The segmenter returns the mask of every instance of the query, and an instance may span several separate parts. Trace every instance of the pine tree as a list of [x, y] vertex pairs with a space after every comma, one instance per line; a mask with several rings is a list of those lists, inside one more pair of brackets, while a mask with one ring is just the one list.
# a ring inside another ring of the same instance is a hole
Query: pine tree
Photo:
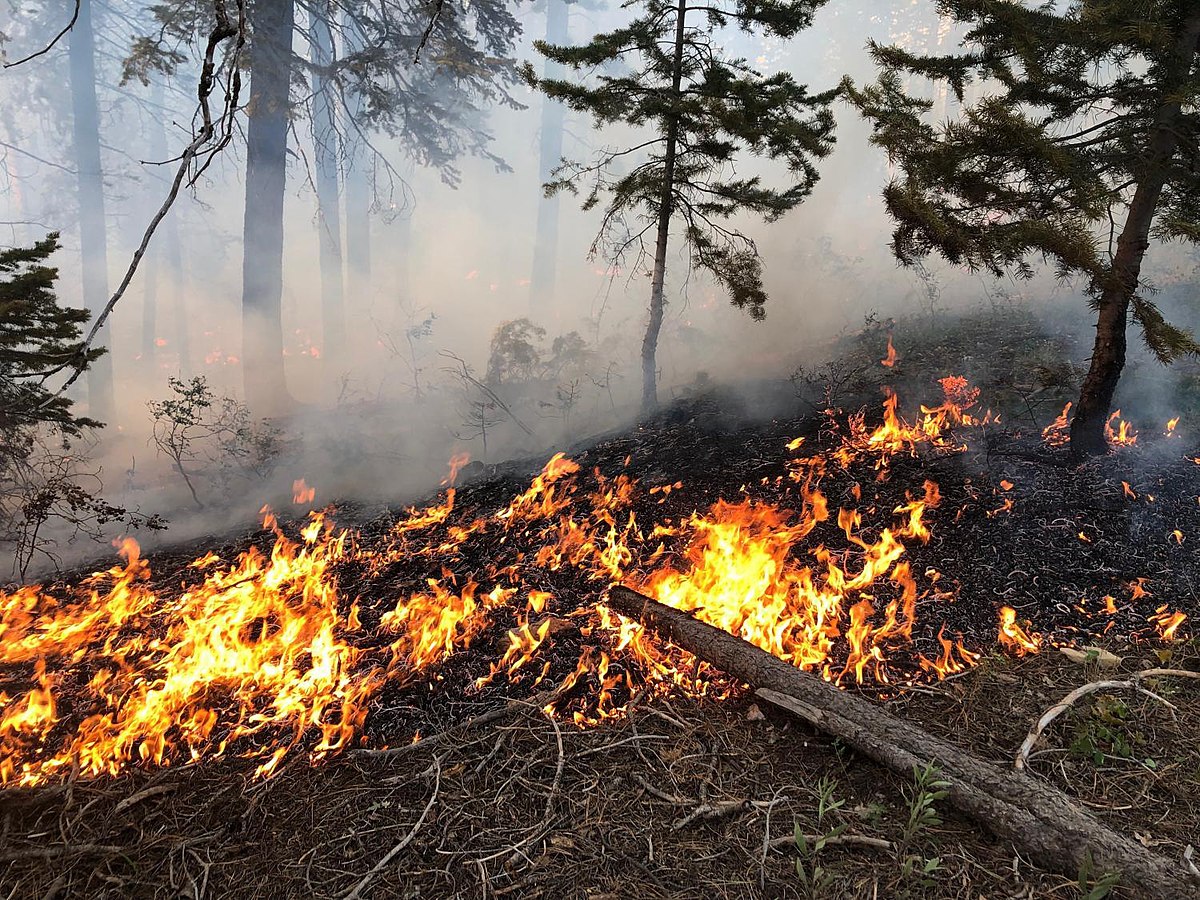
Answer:
[[[646, 129], [646, 140], [622, 149], [603, 151], [593, 164], [564, 163], [545, 187], [548, 194], [589, 182], [583, 205], [588, 210], [608, 199], [594, 253], [603, 243], [615, 258], [633, 248], [641, 261], [642, 238], [655, 231], [648, 324], [642, 346], [643, 408], [657, 405], [656, 349], [663, 318], [666, 259], [673, 221], [677, 218], [693, 266], [708, 271], [729, 293], [733, 303], [761, 320], [766, 300], [758, 252], [751, 238], [726, 223], [732, 215], [749, 212], [772, 222], [803, 201], [818, 178], [814, 162], [831, 152], [834, 121], [830, 106], [837, 91], [811, 94], [787, 73], [761, 75], [741, 59], [727, 58], [716, 41], [722, 28], [734, 26], [746, 32], [788, 38], [807, 27], [824, 0], [708, 0], [690, 5], [687, 0], [637, 0], [635, 17], [623, 28], [595, 35], [587, 45], [571, 47], [534, 42], [546, 59], [569, 69], [579, 80], [538, 78], [528, 63], [522, 72], [529, 83], [574, 110], [592, 115], [597, 126], [622, 123]], [[756, 155], [784, 163], [791, 183], [780, 189], [765, 186], [758, 176], [737, 176], [734, 163]], [[639, 159], [626, 173], [615, 174], [613, 163]], [[604, 71], [593, 79], [583, 75], [602, 67]]]
[[0, 250], [0, 439], [4, 446], [0, 455], [4, 455], [20, 444], [19, 436], [31, 427], [47, 423], [68, 434], [77, 434], [82, 428], [98, 426], [98, 422], [73, 415], [69, 397], [53, 393], [42, 382], [38, 375], [78, 356], [90, 364], [105, 352], [102, 348], [91, 348], [82, 355], [82, 327], [91, 316], [87, 310], [59, 306], [53, 290], [58, 271], [43, 264], [59, 247], [58, 234], [52, 233], [32, 247]]
[[[937, 57], [919, 57], [894, 47], [871, 47], [882, 71], [876, 84], [850, 94], [874, 127], [873, 141], [887, 150], [900, 174], [885, 190], [886, 207], [897, 222], [892, 249], [908, 265], [934, 251], [973, 270], [1032, 276], [1038, 258], [1055, 262], [1060, 277], [1085, 277], [1097, 318], [1096, 342], [1070, 431], [1075, 455], [1105, 452], [1104, 427], [1126, 357], [1128, 315], [1140, 325], [1149, 348], [1163, 363], [1200, 350], [1190, 335], [1167, 323], [1141, 284], [1141, 266], [1152, 241], [1200, 241], [1200, 165], [1196, 165], [1200, 123], [1200, 4], [1193, 0], [1092, 0], [1031, 4], [1009, 0], [939, 0], [939, 11], [967, 29], [959, 53]], [[959, 121], [930, 123], [930, 102], [906, 94], [900, 78], [913, 73], [947, 83], [961, 104], [968, 84], [977, 83], [978, 98], [964, 107]]]

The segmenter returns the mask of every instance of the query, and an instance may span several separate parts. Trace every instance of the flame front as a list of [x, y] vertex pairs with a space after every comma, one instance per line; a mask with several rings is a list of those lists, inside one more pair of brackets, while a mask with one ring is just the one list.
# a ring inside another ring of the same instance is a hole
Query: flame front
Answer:
[[[976, 411], [978, 393], [962, 378], [942, 379], [943, 401], [910, 422], [900, 417], [896, 395], [887, 393], [881, 425], [869, 429], [862, 414], [851, 416], [839, 446], [805, 457], [803, 438], [787, 444], [791, 457], [777, 485], [793, 510], [744, 494], [677, 518], [643, 525], [633, 511], [638, 499], [654, 510], [685, 488], [680, 481], [643, 490], [628, 474], [608, 476], [557, 453], [508, 505], [488, 511], [463, 504], [469, 488], [453, 486], [468, 457], [455, 456], [438, 503], [408, 510], [379, 538], [336, 529], [321, 513], [310, 513], [297, 537], [290, 537], [268, 513], [271, 550], [250, 549], [227, 561], [211, 552], [192, 562], [176, 585], [152, 584], [150, 569], [131, 540], [120, 546], [123, 563], [66, 591], [27, 587], [0, 595], [0, 671], [19, 674], [0, 695], [0, 782], [32, 785], [60, 777], [74, 767], [84, 776], [114, 774], [134, 764], [169, 765], [225, 756], [251, 759], [259, 775], [271, 775], [292, 752], [318, 759], [362, 740], [372, 699], [383, 688], [424, 684], [447, 658], [485, 639], [496, 654], [470, 690], [482, 691], [500, 678], [531, 687], [554, 682], [549, 711], [585, 726], [617, 713], [636, 691], [708, 691], [721, 680], [601, 605], [565, 606], [544, 579], [562, 574], [599, 597], [607, 585], [623, 582], [832, 682], [893, 684], [960, 673], [979, 658], [956, 636], [925, 629], [927, 654], [914, 647], [914, 626], [955, 596], [939, 588], [936, 570], [915, 574], [908, 549], [930, 540], [930, 513], [942, 503], [937, 483], [915, 484], [901, 504], [868, 503], [858, 481], [831, 503], [821, 484], [859, 460], [878, 482], [898, 455], [953, 453], [965, 446], [959, 430], [996, 421]], [[1042, 641], [1006, 607], [1000, 612], [999, 640], [1016, 654], [1037, 652]], [[566, 669], [548, 651], [564, 629], [582, 637]], [[1186, 616], [1161, 608], [1151, 620], [1164, 639], [1174, 638]], [[346, 570], [357, 574], [346, 583], [371, 584], [369, 609], [341, 584]], [[311, 487], [296, 482], [297, 502], [312, 502]], [[413, 568], [426, 573], [401, 586]]]

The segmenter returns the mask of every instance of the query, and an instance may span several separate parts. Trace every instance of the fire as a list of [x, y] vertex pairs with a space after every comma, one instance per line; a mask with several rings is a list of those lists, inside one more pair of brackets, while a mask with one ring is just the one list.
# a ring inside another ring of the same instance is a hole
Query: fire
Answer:
[[[81, 597], [58, 597], [30, 588], [14, 597], [4, 596], [0, 665], [38, 659], [40, 685], [6, 711], [0, 729], [0, 781], [36, 784], [77, 763], [82, 775], [114, 774], [137, 760], [157, 764], [225, 754], [235, 744], [239, 755], [259, 760], [258, 774], [268, 774], [310, 728], [321, 735], [310, 751], [315, 758], [341, 748], [363, 722], [366, 700], [378, 682], [370, 673], [355, 672], [360, 654], [342, 636], [355, 628], [356, 610], [340, 610], [327, 568], [346, 553], [347, 535], [335, 535], [319, 514], [304, 528], [302, 544], [279, 534], [269, 558], [254, 548], [242, 554], [234, 565], [209, 567], [203, 581], [176, 596], [156, 594], [148, 585], [149, 569], [130, 540], [122, 548], [125, 564], [90, 578]], [[71, 683], [76, 704], [90, 710], [71, 733], [45, 727], [30, 730], [33, 722], [48, 726], [56, 692]], [[258, 737], [271, 733], [276, 741], [263, 744]]]
[[293, 503], [299, 505], [311, 504], [315, 498], [315, 488], [307, 485], [305, 479], [301, 478], [294, 481], [292, 486], [293, 494]]
[[1158, 632], [1161, 639], [1168, 642], [1174, 640], [1179, 627], [1188, 619], [1187, 615], [1180, 611], [1168, 613], [1168, 607], [1164, 605], [1157, 608], [1155, 614], [1148, 617]]
[[1137, 443], [1137, 433], [1128, 422], [1121, 419], [1121, 410], [1117, 409], [1111, 413], [1105, 425], [1105, 435], [1110, 444], [1116, 446], [1129, 446]]
[[892, 335], [889, 332], [887, 342], [886, 356], [879, 362], [882, 366], [890, 368], [895, 366], [897, 359], [897, 355], [893, 343]]
[[1068, 402], [1054, 421], [1043, 430], [1042, 435], [1043, 439], [1049, 446], [1056, 447], [1065, 446], [1069, 441], [1069, 416], [1073, 403]]
[[[952, 453], [962, 446], [961, 430], [993, 421], [974, 412], [979, 394], [960, 378], [941, 381], [943, 401], [911, 422], [901, 416], [894, 393], [885, 398], [882, 425], [868, 429], [861, 414], [852, 417], [840, 445], [802, 457], [800, 439], [788, 445], [787, 476], [776, 482], [791, 509], [743, 493], [679, 518], [642, 523], [634, 511], [677, 496], [681, 482], [644, 489], [627, 474], [606, 475], [557, 453], [500, 509], [463, 509], [455, 481], [469, 457], [455, 455], [436, 501], [404, 511], [379, 538], [337, 529], [319, 512], [286, 530], [268, 513], [263, 523], [275, 540], [269, 551], [252, 548], [229, 560], [207, 552], [185, 569], [182, 584], [156, 584], [134, 541], [121, 544], [122, 563], [70, 589], [25, 587], [0, 595], [0, 666], [22, 672], [20, 686], [0, 696], [0, 782], [31, 785], [63, 777], [75, 765], [82, 776], [112, 775], [134, 765], [172, 765], [230, 756], [252, 760], [259, 775], [268, 777], [292, 754], [318, 760], [362, 741], [369, 705], [384, 686], [435, 685], [438, 667], [457, 652], [482, 645], [495, 653], [467, 690], [483, 691], [498, 680], [555, 687], [550, 714], [587, 726], [619, 713], [635, 694], [672, 690], [725, 691], [729, 685], [694, 661], [596, 603], [565, 607], [545, 578], [563, 572], [574, 594], [623, 582], [835, 683], [907, 684], [918, 678], [943, 678], [974, 665], [979, 655], [936, 624], [938, 605], [955, 599], [936, 569], [914, 569], [909, 549], [928, 541], [942, 492], [932, 479], [912, 487], [900, 502], [881, 503], [857, 480], [828, 497], [823, 481], [860, 458], [882, 481], [895, 454]], [[1017, 654], [1036, 653], [1043, 640], [1007, 606], [1000, 613], [1000, 642]], [[1162, 607], [1151, 620], [1165, 640], [1173, 637], [1186, 617]], [[581, 639], [566, 662], [547, 651], [564, 630]], [[296, 503], [312, 503], [314, 490], [299, 478], [293, 486]], [[357, 591], [379, 599], [363, 609]], [[1140, 580], [1132, 586], [1135, 599], [1146, 594]]]
[[1027, 631], [1017, 621], [1017, 614], [1012, 608], [1005, 606], [1000, 609], [999, 640], [1001, 645], [1017, 656], [1022, 656], [1038, 652], [1041, 644], [1041, 635]]
[[1165, 437], [1170, 437], [1175, 436], [1175, 432], [1180, 420], [1179, 415], [1171, 418], [1167, 421], [1164, 433]]

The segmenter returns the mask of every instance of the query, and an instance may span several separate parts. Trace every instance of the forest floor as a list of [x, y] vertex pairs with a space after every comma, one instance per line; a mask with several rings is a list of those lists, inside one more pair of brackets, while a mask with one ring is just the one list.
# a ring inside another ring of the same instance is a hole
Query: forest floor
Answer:
[[[302, 751], [288, 755], [271, 779], [254, 778], [257, 760], [226, 757], [161, 768], [134, 766], [115, 776], [0, 790], [0, 897], [367, 897], [728, 898], [775, 897], [1105, 897], [1104, 872], [1082, 872], [1071, 878], [1039, 871], [985, 829], [935, 800], [936, 820], [920, 819], [922, 789], [718, 680], [704, 696], [682, 690], [626, 695], [626, 711], [584, 729], [547, 714], [532, 677], [470, 689], [502, 655], [513, 617], [501, 609], [487, 627], [425, 677], [374, 696], [359, 747], [312, 764]], [[1004, 426], [984, 429], [961, 454], [895, 456], [886, 482], [862, 467], [825, 484], [831, 510], [850, 496], [886, 513], [935, 480], [941, 495], [929, 542], [908, 547], [911, 564], [943, 589], [919, 617], [910, 655], [897, 655], [897, 670], [918, 672], [917, 655], [936, 656], [943, 631], [980, 656], [977, 665], [946, 679], [848, 685], [982, 758], [1006, 767], [1037, 717], [1077, 686], [1153, 667], [1200, 669], [1200, 553], [1200, 471], [1194, 437], [1148, 441], [1078, 467], [1042, 443], [1039, 432]], [[1109, 825], [1182, 865], [1186, 848], [1200, 845], [1200, 682], [1163, 680], [1154, 690], [1172, 704], [1120, 692], [1091, 695], [1049, 728], [1031, 758], [1031, 771], [1070, 794]], [[783, 447], [797, 435], [821, 443], [820, 417], [756, 418], [718, 391], [674, 403], [653, 421], [571, 451], [581, 473], [626, 474], [648, 487], [684, 483], [683, 489], [643, 495], [639, 522], [676, 521], [755, 484], [769, 498], [789, 470]], [[363, 598], [363, 630], [370, 635], [396, 594], [415, 590], [447, 563], [437, 553], [370, 569], [347, 564], [337, 572], [344, 592]], [[457, 493], [456, 510], [498, 510], [524, 490], [544, 459], [473, 471]], [[563, 622], [586, 613], [601, 599], [602, 586], [580, 574], [525, 572], [555, 595], [549, 610]], [[268, 532], [162, 551], [150, 561], [160, 580], [171, 582], [207, 549], [225, 558], [274, 540]], [[585, 627], [565, 627], [544, 650], [546, 683], [563, 682], [592, 638]], [[1009, 605], [1043, 639], [1040, 653], [1014, 659], [997, 646], [997, 610]], [[528, 565], [508, 541], [456, 548], [455, 566]], [[405, 514], [355, 523], [362, 543], [383, 538]], [[1170, 642], [1150, 620], [1163, 609], [1189, 617]], [[1105, 650], [1069, 657], [1056, 644]], [[332, 512], [339, 522], [355, 522], [355, 508]], [[815, 838], [837, 835], [818, 851]]]

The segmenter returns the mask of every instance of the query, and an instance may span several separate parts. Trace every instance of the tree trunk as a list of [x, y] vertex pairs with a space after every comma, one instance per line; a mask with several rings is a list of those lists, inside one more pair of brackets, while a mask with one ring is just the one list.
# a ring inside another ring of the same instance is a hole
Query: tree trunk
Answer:
[[[530, 289], [530, 309], [535, 322], [557, 314], [554, 298], [555, 293], [558, 246], [559, 195], [542, 196], [538, 206]], [[539, 183], [544, 184], [551, 180], [553, 170], [561, 163], [563, 148], [565, 109], [564, 105], [543, 95], [540, 128]], [[569, 17], [567, 0], [547, 0], [546, 42], [553, 45], [565, 45], [569, 39], [568, 21]], [[547, 59], [543, 78], [558, 79], [563, 76], [563, 66]]]
[[[109, 300], [103, 172], [101, 161], [91, 0], [79, 0], [79, 16], [69, 34], [69, 68], [73, 118], [73, 136], [78, 179], [83, 304], [96, 317]], [[111, 421], [114, 414], [113, 366], [111, 353], [107, 353], [91, 364], [87, 372], [88, 415], [102, 421]], [[106, 322], [97, 336], [94, 347], [110, 348], [111, 330]]]
[[[346, 264], [350, 303], [363, 310], [369, 307], [371, 298], [371, 274], [370, 213], [372, 202], [371, 155], [364, 139], [357, 131], [353, 122], [360, 120], [363, 110], [362, 93], [349, 86], [345, 93], [347, 124], [345, 131], [347, 136], [345, 190], [346, 236]], [[362, 50], [362, 36], [353, 17], [347, 13], [343, 20], [347, 56]]]
[[1108, 450], [1105, 429], [1115, 392], [1126, 361], [1128, 313], [1139, 284], [1141, 267], [1149, 244], [1149, 234], [1166, 179], [1168, 167], [1179, 146], [1178, 122], [1182, 113], [1181, 94], [1200, 41], [1200, 13], [1199, 9], [1186, 21], [1174, 51], [1173, 71], [1166, 79], [1166, 91], [1152, 130], [1145, 158], [1145, 165], [1131, 201], [1112, 262], [1101, 285], [1095, 342], [1088, 373], [1084, 380], [1071, 429], [1071, 453], [1077, 457], [1102, 454]]
[[294, 19], [294, 0], [257, 0], [253, 8], [247, 135], [246, 190], [243, 245], [243, 337], [242, 360], [246, 402], [257, 416], [285, 413], [290, 404], [285, 382], [282, 333], [283, 217], [285, 189], [292, 31]]
[[185, 281], [182, 248], [176, 212], [173, 208], [163, 221], [163, 247], [166, 263], [167, 278], [166, 282], [170, 287], [173, 299], [174, 339], [175, 350], [178, 357], [178, 372], [180, 377], [185, 378], [192, 372], [189, 318], [187, 300], [187, 287]]
[[[158, 241], [152, 241], [144, 258], [142, 327], [140, 360], [144, 373], [150, 378], [157, 378], [158, 340], [158, 303], [161, 278], [160, 265], [163, 254]], [[167, 141], [164, 122], [165, 114], [165, 101], [162, 81], [156, 81], [153, 86], [150, 99], [160, 116], [148, 134], [148, 150], [151, 162], [160, 163], [167, 159]], [[166, 215], [171, 216], [172, 210]]]
[[758, 696], [801, 717], [820, 730], [838, 738], [866, 756], [907, 778], [915, 769], [933, 764], [948, 787], [948, 799], [956, 808], [1006, 840], [1038, 864], [1074, 880], [1086, 865], [1098, 872], [1120, 872], [1123, 884], [1150, 898], [1200, 898], [1200, 878], [1191, 877], [1183, 867], [1150, 852], [1139, 843], [1108, 828], [1068, 796], [1022, 772], [997, 767], [892, 715], [879, 705], [839, 689], [723, 631], [626, 588], [615, 587], [606, 604], [620, 614], [642, 622], [652, 632], [758, 689]]
[[159, 258], [161, 254], [157, 248], [151, 246], [147, 251], [143, 273], [143, 307], [140, 363], [147, 376], [152, 377], [156, 374], [157, 348], [157, 298], [159, 279]]
[[319, 70], [333, 63], [333, 41], [327, 6], [318, 5], [311, 13], [311, 60], [317, 71], [313, 77], [312, 131], [314, 144], [315, 183], [318, 206], [319, 255], [321, 278], [321, 299], [323, 334], [322, 356], [325, 362], [327, 380], [331, 385], [345, 361], [345, 321], [340, 211], [339, 206], [339, 176], [340, 143], [331, 80]]
[[[642, 346], [643, 391], [642, 404], [643, 413], [649, 413], [657, 407], [657, 377], [656, 350], [663, 319], [665, 267], [669, 238], [669, 225], [674, 203], [674, 178], [678, 133], [678, 118], [673, 112], [668, 114], [662, 190], [659, 209], [648, 323]], [[686, 6], [686, 0], [678, 0], [672, 77], [672, 98], [675, 103], [679, 101], [682, 77]]]

